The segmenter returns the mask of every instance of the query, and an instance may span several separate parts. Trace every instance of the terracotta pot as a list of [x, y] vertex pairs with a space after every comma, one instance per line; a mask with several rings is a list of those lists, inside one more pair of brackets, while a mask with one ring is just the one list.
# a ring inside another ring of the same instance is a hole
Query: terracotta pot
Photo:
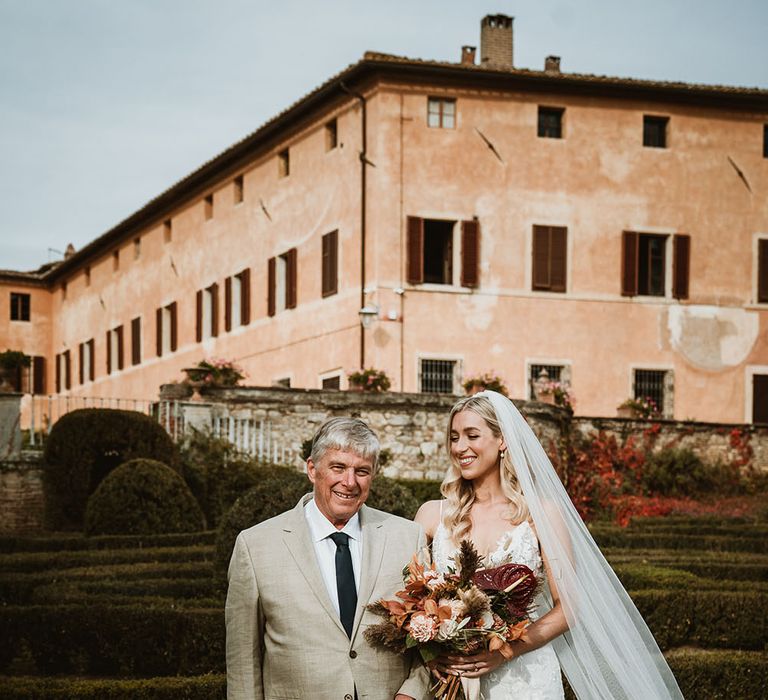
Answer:
[[553, 393], [543, 393], [537, 395], [536, 400], [542, 403], [551, 405], [555, 405], [555, 398]]
[[349, 382], [349, 389], [350, 391], [359, 392], [363, 392], [364, 390], [363, 385], [361, 384]]
[[638, 417], [636, 412], [634, 408], [628, 407], [617, 407], [617, 417], [624, 418], [633, 419]]

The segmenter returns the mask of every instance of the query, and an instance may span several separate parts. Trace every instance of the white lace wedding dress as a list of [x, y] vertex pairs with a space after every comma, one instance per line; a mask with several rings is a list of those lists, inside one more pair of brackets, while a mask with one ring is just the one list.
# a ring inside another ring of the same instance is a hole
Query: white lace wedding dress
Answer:
[[[481, 699], [486, 700], [562, 700], [564, 696], [560, 666], [555, 653], [549, 644], [502, 664], [496, 670], [481, 677]], [[508, 563], [515, 563], [527, 565], [546, 586], [542, 561], [537, 539], [529, 523], [524, 522], [509, 530], [500, 538], [494, 551], [489, 554], [486, 566], [493, 567]], [[437, 569], [444, 572], [454, 564], [452, 558], [457, 551], [441, 521], [434, 535], [432, 546], [433, 559]], [[540, 613], [534, 610], [530, 618], [536, 619]]]

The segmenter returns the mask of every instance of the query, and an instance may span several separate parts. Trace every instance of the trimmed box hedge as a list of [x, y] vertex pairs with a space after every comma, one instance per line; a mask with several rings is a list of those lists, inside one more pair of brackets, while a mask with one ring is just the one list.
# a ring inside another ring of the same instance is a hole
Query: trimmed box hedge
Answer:
[[0, 537], [0, 553], [78, 551], [116, 549], [175, 547], [182, 547], [198, 545], [211, 545], [215, 543], [216, 531], [209, 530], [200, 532], [147, 535], [112, 535], [88, 537], [80, 534], [58, 534], [45, 537]]
[[674, 534], [663, 532], [639, 532], [612, 530], [604, 530], [594, 527], [592, 535], [601, 549], [613, 547], [618, 548], [629, 548], [701, 550], [724, 552], [748, 552], [764, 554], [768, 553], [768, 538], [759, 538], [742, 536], [698, 535], [690, 535]]

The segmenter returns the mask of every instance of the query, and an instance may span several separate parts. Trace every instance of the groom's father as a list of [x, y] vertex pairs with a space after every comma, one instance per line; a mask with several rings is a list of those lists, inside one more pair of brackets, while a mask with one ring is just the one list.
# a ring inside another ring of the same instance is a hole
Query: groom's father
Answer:
[[229, 586], [226, 604], [227, 650], [227, 695], [230, 700], [265, 700], [273, 698], [389, 700], [425, 697], [429, 680], [426, 671], [415, 660], [412, 668], [408, 658], [371, 648], [362, 637], [366, 626], [381, 621], [366, 610], [365, 606], [402, 588], [402, 568], [425, 543], [421, 528], [410, 521], [364, 506], [378, 464], [379, 442], [363, 420], [335, 417], [324, 424], [315, 436], [306, 469], [314, 491], [302, 498], [294, 509], [239, 533], [229, 567]]

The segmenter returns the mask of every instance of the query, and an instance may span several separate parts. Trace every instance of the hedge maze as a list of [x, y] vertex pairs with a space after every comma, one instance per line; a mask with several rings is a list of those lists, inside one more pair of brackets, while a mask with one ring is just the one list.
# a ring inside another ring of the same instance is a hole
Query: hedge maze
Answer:
[[[22, 698], [193, 699], [224, 698], [225, 681], [223, 592], [214, 572], [215, 532], [146, 536], [0, 538], [0, 698], [18, 700]], [[764, 651], [768, 636], [768, 525], [712, 519], [666, 518], [634, 522], [628, 529], [602, 524], [591, 529], [657, 638], [687, 698], [758, 698], [768, 684], [768, 657]]]

